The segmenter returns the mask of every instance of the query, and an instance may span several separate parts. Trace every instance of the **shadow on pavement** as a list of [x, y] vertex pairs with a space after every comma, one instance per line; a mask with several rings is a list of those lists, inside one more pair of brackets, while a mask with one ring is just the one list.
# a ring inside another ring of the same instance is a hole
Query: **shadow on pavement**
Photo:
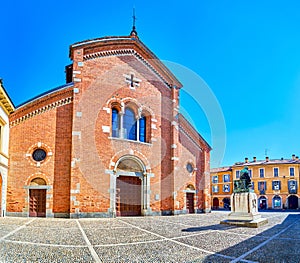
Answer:
[[[209, 256], [207, 256], [203, 262], [209, 263], [210, 262], [247, 262], [247, 260], [251, 262], [270, 263], [274, 262], [277, 263], [300, 263], [300, 214], [289, 214], [282, 223], [276, 225], [264, 231], [257, 231], [256, 235], [250, 238], [232, 246], [228, 243], [228, 247]], [[224, 231], [221, 235], [228, 235], [234, 233], [240, 234], [244, 232], [249, 234], [253, 233], [250, 228], [238, 227], [234, 229], [227, 225], [227, 230], [234, 230], [232, 231]], [[216, 229], [216, 224], [211, 227], [207, 227], [191, 228], [183, 230], [188, 232], [208, 230], [209, 229]], [[231, 261], [227, 258], [222, 259], [222, 257], [216, 258], [216, 256], [220, 254], [236, 258]]]

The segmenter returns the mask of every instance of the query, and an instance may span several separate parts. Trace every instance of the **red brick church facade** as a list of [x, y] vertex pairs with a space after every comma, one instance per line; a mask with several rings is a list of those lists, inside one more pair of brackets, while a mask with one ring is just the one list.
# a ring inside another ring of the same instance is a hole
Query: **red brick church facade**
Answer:
[[7, 215], [17, 216], [68, 217], [73, 218], [179, 214], [186, 213], [209, 212], [211, 208], [209, 189], [210, 182], [209, 165], [211, 148], [184, 117], [179, 112], [179, 91], [182, 85], [164, 65], [139, 39], [135, 34], [122, 37], [107, 37], [76, 43], [70, 46], [71, 65], [66, 67], [67, 84], [39, 96], [18, 107], [10, 116], [10, 157], [7, 196]]

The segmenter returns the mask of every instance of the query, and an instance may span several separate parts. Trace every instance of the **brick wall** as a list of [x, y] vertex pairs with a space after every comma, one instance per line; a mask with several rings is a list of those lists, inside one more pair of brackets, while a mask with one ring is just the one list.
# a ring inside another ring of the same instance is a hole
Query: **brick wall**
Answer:
[[[69, 165], [67, 149], [70, 148], [70, 126], [71, 122], [66, 118], [72, 110], [72, 104], [69, 103], [72, 95], [72, 89], [68, 88], [34, 101], [16, 110], [10, 117], [10, 139], [9, 148], [10, 154], [8, 184], [7, 201], [7, 213], [19, 213], [24, 215], [28, 215], [29, 192], [28, 187], [33, 179], [38, 177], [43, 178], [50, 187], [47, 191], [47, 208], [48, 214], [53, 214], [54, 211], [63, 213], [68, 212], [67, 206], [69, 202], [68, 189], [65, 189], [69, 175], [66, 167]], [[32, 153], [37, 148], [44, 148], [48, 154], [45, 160], [39, 163], [33, 160]], [[54, 187], [55, 193], [53, 191]]]

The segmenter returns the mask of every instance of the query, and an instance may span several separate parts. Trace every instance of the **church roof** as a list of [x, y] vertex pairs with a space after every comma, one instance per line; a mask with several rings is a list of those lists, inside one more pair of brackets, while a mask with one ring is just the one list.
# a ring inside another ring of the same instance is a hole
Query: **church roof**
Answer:
[[206, 141], [199, 133], [191, 123], [180, 113], [178, 115], [179, 125], [181, 132], [182, 130], [187, 134], [188, 134], [191, 139], [195, 140], [196, 143], [204, 146], [208, 152], [209, 151], [212, 150], [211, 146]]
[[84, 59], [87, 59], [105, 55], [125, 55], [134, 54], [140, 58], [148, 66], [157, 74], [162, 78], [169, 87], [175, 86], [181, 89], [182, 85], [179, 81], [167, 67], [160, 61], [156, 55], [141, 42], [137, 36], [132, 35], [130, 36], [120, 36], [114, 37], [114, 36], [98, 38], [79, 42], [75, 43], [70, 46], [70, 51], [69, 55], [72, 60], [73, 58], [74, 50], [79, 49], [77, 48], [83, 49], [83, 55]]
[[16, 106], [17, 110], [18, 109], [33, 102], [46, 96], [48, 96], [56, 92], [70, 87], [74, 85], [73, 82], [72, 82], [54, 88], [46, 91], [26, 101]]
[[6, 112], [8, 114], [12, 113], [14, 110], [14, 105], [11, 100], [9, 96], [6, 92], [3, 85], [2, 79], [0, 79], [0, 104], [1, 106]]

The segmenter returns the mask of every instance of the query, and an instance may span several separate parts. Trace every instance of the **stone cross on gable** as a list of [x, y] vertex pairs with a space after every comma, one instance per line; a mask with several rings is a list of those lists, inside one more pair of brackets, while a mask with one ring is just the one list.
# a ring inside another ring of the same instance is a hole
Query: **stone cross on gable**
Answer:
[[126, 82], [130, 84], [130, 89], [135, 89], [135, 87], [139, 87], [140, 84], [138, 84], [142, 81], [139, 79], [134, 77], [134, 74], [130, 73], [132, 74], [128, 75], [124, 74], [125, 80]]

